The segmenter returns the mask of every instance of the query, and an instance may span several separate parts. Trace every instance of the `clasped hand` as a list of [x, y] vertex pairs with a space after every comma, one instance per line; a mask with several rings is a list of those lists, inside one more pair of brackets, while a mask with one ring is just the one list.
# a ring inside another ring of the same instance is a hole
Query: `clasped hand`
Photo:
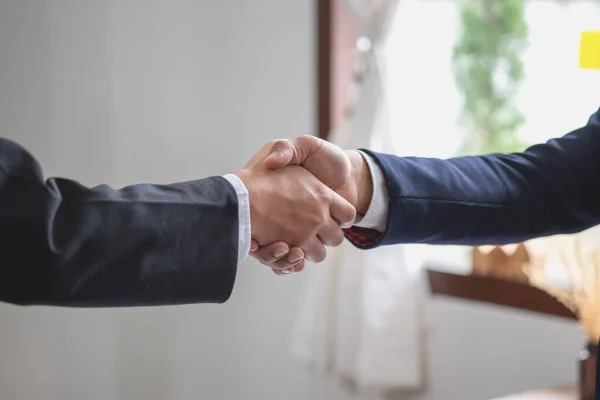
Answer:
[[372, 195], [372, 185], [370, 172], [363, 157], [356, 151], [346, 151], [328, 142], [312, 136], [302, 136], [295, 139], [273, 141], [266, 144], [260, 150], [237, 175], [249, 191], [252, 245], [250, 254], [278, 274], [302, 271], [305, 260], [320, 262], [326, 258], [326, 246], [338, 246], [345, 240], [342, 228], [352, 226], [358, 214], [366, 214]]

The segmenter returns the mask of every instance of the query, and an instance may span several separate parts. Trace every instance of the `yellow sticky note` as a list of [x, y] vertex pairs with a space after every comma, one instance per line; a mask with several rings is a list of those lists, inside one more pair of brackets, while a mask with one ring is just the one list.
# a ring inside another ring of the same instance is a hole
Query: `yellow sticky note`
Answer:
[[588, 31], [582, 33], [581, 38], [579, 61], [579, 67], [585, 69], [600, 69], [600, 31]]

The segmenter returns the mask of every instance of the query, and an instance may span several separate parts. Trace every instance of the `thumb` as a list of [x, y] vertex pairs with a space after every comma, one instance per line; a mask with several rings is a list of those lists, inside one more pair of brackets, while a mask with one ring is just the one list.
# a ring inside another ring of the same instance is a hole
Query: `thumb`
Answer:
[[278, 140], [272, 147], [269, 154], [265, 159], [263, 163], [267, 168], [272, 169], [279, 169], [284, 167], [290, 164], [294, 158], [294, 147], [290, 140]]
[[322, 144], [322, 140], [313, 136], [301, 136], [297, 138], [289, 140], [279, 140], [274, 143], [269, 154], [264, 161], [264, 164], [267, 168], [274, 169], [282, 168], [288, 165], [302, 165], [307, 159], [318, 151]]

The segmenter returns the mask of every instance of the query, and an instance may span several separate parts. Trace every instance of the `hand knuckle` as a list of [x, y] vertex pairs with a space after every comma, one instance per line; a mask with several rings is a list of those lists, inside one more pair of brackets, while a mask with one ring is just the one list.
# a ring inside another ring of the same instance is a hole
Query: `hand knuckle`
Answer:
[[342, 221], [338, 221], [341, 223], [345, 224], [349, 223], [353, 223], [356, 219], [356, 213], [353, 211], [349, 211], [347, 215], [344, 215], [344, 217]]
[[327, 211], [322, 211], [319, 215], [319, 226], [321, 227], [327, 224], [327, 223], [329, 219], [329, 212]]
[[309, 237], [313, 235], [318, 230], [326, 223], [326, 217], [325, 213], [320, 207], [311, 212], [310, 217], [306, 217], [307, 227], [306, 231]]

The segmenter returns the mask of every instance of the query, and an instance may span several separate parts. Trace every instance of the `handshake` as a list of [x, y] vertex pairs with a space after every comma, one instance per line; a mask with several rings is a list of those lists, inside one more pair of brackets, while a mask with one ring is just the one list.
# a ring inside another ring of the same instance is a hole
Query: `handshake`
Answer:
[[237, 175], [247, 188], [249, 196], [252, 241], [249, 254], [279, 274], [302, 271], [305, 260], [320, 262], [326, 258], [325, 246], [340, 246], [344, 239], [342, 228], [350, 227], [355, 221], [357, 215], [364, 215], [369, 207], [373, 191], [373, 184], [368, 164], [358, 151], [345, 151], [335, 145], [313, 136], [303, 136], [290, 140], [278, 140], [267, 143], [262, 148]]

